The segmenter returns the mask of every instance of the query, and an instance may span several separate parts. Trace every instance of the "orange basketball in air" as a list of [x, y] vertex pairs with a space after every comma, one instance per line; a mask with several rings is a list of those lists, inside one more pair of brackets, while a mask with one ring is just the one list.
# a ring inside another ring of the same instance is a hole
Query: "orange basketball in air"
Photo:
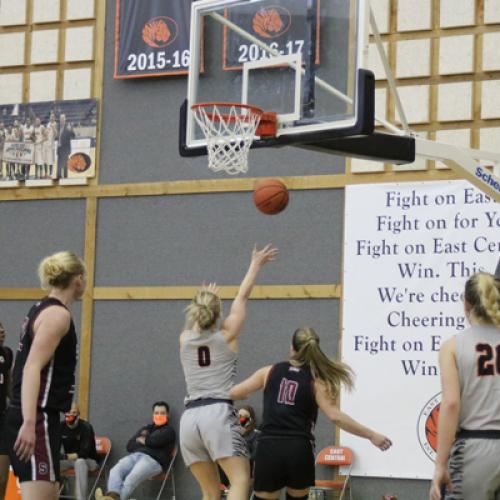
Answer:
[[253, 199], [256, 206], [262, 213], [269, 215], [277, 214], [284, 210], [288, 204], [289, 200], [289, 195], [288, 190], [284, 183], [276, 179], [265, 179], [257, 182], [255, 188], [253, 195]]

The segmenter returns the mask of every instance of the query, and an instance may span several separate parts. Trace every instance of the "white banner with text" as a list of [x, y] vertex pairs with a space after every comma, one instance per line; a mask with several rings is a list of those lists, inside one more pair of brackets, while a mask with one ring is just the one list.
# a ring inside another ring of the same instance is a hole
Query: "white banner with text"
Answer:
[[341, 431], [340, 444], [352, 448], [355, 454], [353, 475], [430, 479], [433, 472], [436, 443], [436, 427], [440, 396], [438, 353], [441, 343], [454, 334], [467, 328], [462, 301], [462, 294], [466, 280], [473, 273], [482, 270], [494, 273], [500, 254], [500, 205], [465, 181], [429, 182], [347, 186], [346, 191], [344, 254], [342, 360], [350, 365], [356, 373], [356, 387], [352, 393], [342, 392], [341, 409], [363, 424], [389, 436], [395, 445], [384, 454], [365, 440]]

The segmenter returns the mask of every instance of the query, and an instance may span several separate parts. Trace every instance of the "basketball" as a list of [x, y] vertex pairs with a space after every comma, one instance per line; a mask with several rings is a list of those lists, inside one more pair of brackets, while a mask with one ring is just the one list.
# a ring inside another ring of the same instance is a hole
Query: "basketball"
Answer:
[[289, 194], [287, 188], [284, 183], [276, 179], [265, 179], [259, 181], [256, 183], [253, 195], [253, 199], [256, 206], [262, 213], [269, 215], [277, 214], [283, 211], [289, 203]]

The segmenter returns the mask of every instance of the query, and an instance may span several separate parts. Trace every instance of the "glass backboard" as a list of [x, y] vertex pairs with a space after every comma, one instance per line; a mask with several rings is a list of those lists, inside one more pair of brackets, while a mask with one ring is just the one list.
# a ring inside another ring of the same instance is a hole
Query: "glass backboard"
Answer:
[[190, 43], [191, 62], [189, 71], [187, 99], [181, 117], [181, 144], [187, 151], [206, 146], [205, 138], [191, 111], [191, 105], [206, 102], [247, 103], [277, 114], [277, 131], [275, 139], [255, 137], [254, 146], [260, 146], [312, 141], [326, 137], [338, 137], [371, 133], [374, 124], [373, 107], [374, 82], [372, 73], [363, 69], [364, 54], [366, 53], [368, 4], [366, 0], [201, 0], [192, 4]]

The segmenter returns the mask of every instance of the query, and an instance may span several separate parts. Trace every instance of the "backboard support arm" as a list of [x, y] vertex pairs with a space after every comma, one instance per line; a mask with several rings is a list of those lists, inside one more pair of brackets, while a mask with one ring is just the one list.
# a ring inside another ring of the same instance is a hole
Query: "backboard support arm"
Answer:
[[[440, 160], [479, 189], [484, 192], [497, 202], [500, 202], [500, 154], [473, 149], [460, 148], [455, 146], [419, 138], [415, 138], [416, 157], [419, 157], [432, 160]], [[493, 172], [478, 163], [481, 160], [491, 161], [494, 165]]]

